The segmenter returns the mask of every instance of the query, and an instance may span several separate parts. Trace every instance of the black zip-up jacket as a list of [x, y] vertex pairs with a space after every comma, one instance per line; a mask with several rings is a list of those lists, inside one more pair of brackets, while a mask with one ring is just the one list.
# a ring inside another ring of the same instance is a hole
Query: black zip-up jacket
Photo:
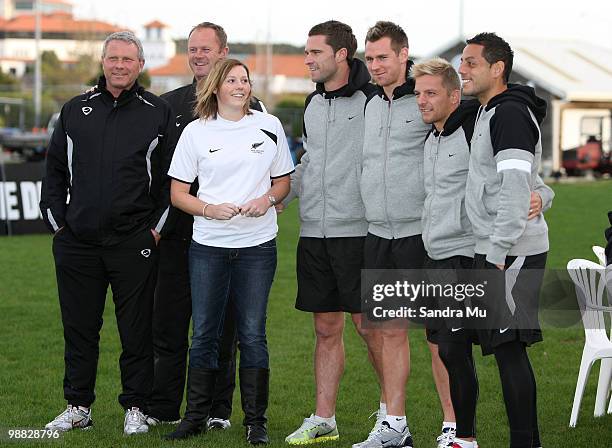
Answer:
[[[177, 140], [187, 125], [197, 118], [194, 113], [196, 98], [196, 93], [197, 81], [194, 79], [192, 83], [163, 94], [161, 98], [165, 100], [171, 105], [175, 118], [174, 124], [177, 135]], [[165, 228], [164, 239], [178, 239], [190, 241], [193, 229], [193, 216], [171, 206]], [[251, 97], [250, 109], [266, 112], [262, 102], [255, 97]], [[193, 196], [197, 196], [198, 186], [197, 178], [191, 185], [190, 192]]]
[[115, 99], [106, 88], [106, 79], [102, 76], [94, 90], [70, 99], [63, 107], [47, 151], [46, 174], [43, 180], [40, 205], [43, 218], [52, 232], [66, 225], [79, 240], [98, 245], [114, 245], [147, 228], [154, 229], [162, 234], [170, 203], [168, 170], [176, 140], [175, 124], [171, 109], [167, 102], [144, 90], [138, 83]]

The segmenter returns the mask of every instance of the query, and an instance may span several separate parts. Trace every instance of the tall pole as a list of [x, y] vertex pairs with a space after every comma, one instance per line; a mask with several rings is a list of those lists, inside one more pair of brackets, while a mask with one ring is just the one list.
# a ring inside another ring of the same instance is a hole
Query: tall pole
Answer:
[[461, 41], [465, 38], [464, 23], [464, 0], [460, 0], [459, 5], [459, 38]]
[[42, 85], [41, 62], [40, 48], [41, 32], [41, 5], [40, 0], [35, 0], [35, 54], [34, 93], [34, 108], [35, 112], [34, 123], [34, 127], [39, 128], [41, 123], [41, 97]]

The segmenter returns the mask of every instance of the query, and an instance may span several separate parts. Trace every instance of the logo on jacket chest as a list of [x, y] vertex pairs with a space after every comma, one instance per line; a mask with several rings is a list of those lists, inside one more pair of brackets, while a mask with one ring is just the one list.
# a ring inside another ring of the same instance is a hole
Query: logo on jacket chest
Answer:
[[82, 107], [82, 111], [85, 116], [89, 115], [92, 112], [93, 108], [88, 106], [84, 107]]

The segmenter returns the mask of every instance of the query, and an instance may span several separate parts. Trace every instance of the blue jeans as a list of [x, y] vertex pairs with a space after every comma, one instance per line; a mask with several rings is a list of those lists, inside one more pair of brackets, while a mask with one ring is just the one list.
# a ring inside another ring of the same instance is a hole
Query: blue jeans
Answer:
[[218, 369], [218, 360], [219, 342], [223, 328], [224, 314], [231, 295], [234, 305], [240, 352], [240, 368], [269, 368], [269, 360], [266, 336], [266, 323], [268, 298], [277, 263], [276, 241], [273, 239], [257, 246], [242, 248], [224, 248], [202, 245], [192, 241], [189, 253], [189, 261], [192, 302], [193, 333], [189, 359], [189, 366], [195, 368]]

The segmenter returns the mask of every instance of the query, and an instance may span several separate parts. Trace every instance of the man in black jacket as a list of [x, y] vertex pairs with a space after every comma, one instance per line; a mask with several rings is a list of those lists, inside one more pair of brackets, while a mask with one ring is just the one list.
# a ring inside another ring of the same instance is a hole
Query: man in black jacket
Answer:
[[90, 407], [95, 398], [94, 389], [99, 349], [99, 336], [108, 285], [111, 285], [122, 346], [120, 365], [123, 390], [118, 399], [125, 411], [124, 434], [148, 432], [145, 413], [153, 381], [152, 315], [158, 256], [157, 246], [168, 214], [169, 204], [169, 183], [167, 173], [175, 142], [174, 121], [169, 104], [138, 86], [137, 78], [145, 63], [141, 42], [131, 32], [118, 32], [106, 37], [102, 58], [103, 74], [95, 88], [70, 100], [64, 105], [48, 149], [46, 169], [41, 198], [41, 211], [48, 228], [54, 232], [53, 247], [65, 343], [64, 396], [68, 403], [68, 408], [47, 425], [48, 429], [64, 431], [92, 426]]
[[[160, 260], [153, 317], [154, 375], [154, 386], [149, 408], [149, 424], [156, 424], [161, 421], [172, 422], [180, 419], [180, 408], [184, 393], [189, 324], [191, 316], [191, 297], [188, 264], [188, 251], [192, 235], [193, 217], [171, 206], [163, 240], [160, 244]], [[206, 78], [215, 63], [228, 55], [227, 36], [222, 27], [210, 22], [203, 22], [193, 27], [188, 38], [188, 59], [190, 68], [194, 75], [193, 82], [161, 95], [171, 105], [175, 114], [175, 125], [179, 136], [187, 124], [195, 119], [194, 110], [197, 82]], [[220, 349], [219, 362], [220, 371], [217, 377], [216, 394], [207, 424], [208, 428], [226, 429], [230, 427], [229, 419], [232, 411], [232, 397], [235, 386], [236, 356], [236, 329], [230, 300], [226, 315]], [[260, 101], [255, 98], [250, 108], [265, 111]], [[193, 195], [197, 194], [198, 184], [194, 182], [191, 189]]]

